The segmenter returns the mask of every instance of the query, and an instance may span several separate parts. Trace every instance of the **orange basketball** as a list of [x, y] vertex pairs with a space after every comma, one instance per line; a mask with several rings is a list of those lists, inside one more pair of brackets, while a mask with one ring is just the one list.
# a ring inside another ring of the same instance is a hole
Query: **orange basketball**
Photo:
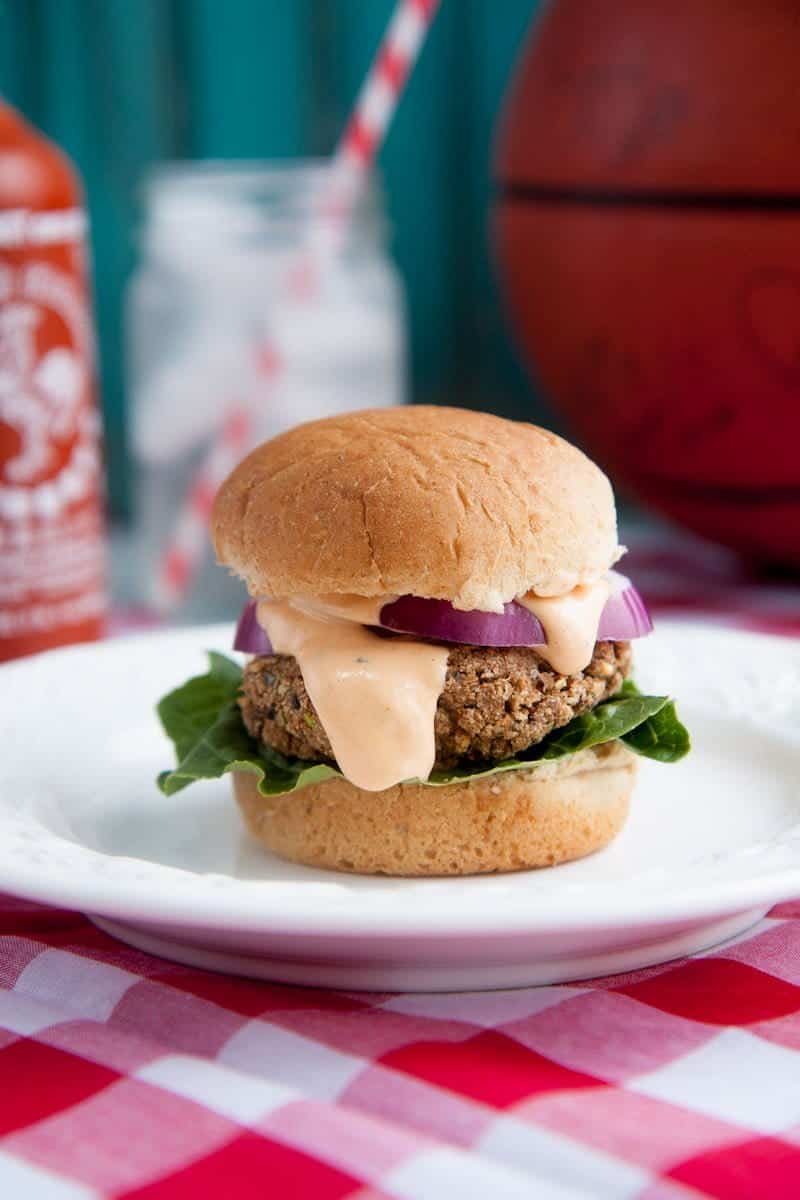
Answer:
[[592, 452], [647, 501], [700, 533], [759, 557], [800, 566], [800, 85], [800, 10], [793, 0], [557, 0], [535, 27], [509, 94], [498, 140], [496, 240], [500, 269], [513, 321], [536, 377]]

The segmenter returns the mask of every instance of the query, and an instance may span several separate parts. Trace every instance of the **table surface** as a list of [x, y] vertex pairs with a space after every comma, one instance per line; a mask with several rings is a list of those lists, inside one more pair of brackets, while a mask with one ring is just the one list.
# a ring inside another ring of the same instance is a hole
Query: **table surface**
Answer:
[[[561, 987], [452, 995], [385, 995], [316, 991], [235, 979], [171, 964], [117, 943], [79, 916], [0, 896], [0, 1196], [12, 1200], [77, 1200], [93, 1198], [309, 1197], [318, 1200], [538, 1198], [560, 1200], [601, 1197], [652, 1200], [787, 1198], [800, 1197], [800, 901], [781, 905], [749, 933], [707, 954], [630, 974]], [[726, 554], [685, 539], [633, 532], [626, 568], [658, 610], [793, 635], [800, 633], [800, 584], [759, 581]]]

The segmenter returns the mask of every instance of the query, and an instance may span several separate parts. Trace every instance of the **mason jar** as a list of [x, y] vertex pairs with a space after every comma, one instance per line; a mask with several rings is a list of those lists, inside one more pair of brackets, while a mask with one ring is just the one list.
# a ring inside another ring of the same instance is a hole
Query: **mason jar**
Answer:
[[[359, 408], [398, 405], [406, 400], [406, 325], [402, 284], [388, 252], [382, 194], [374, 178], [366, 188], [334, 254], [327, 256], [305, 292], [294, 293], [286, 286], [324, 204], [326, 168], [321, 161], [288, 161], [284, 163], [195, 163], [160, 165], [146, 181], [139, 264], [128, 287], [126, 323], [129, 424], [134, 484], [135, 589], [146, 603], [162, 551], [191, 480], [212, 445], [224, 413], [232, 406], [246, 405], [255, 422], [255, 440], [264, 440], [299, 422]], [[242, 587], [215, 564], [210, 546], [204, 563], [174, 619], [184, 621], [232, 618], [244, 595]], [[279, 368], [264, 376], [263, 355], [278, 355]]]

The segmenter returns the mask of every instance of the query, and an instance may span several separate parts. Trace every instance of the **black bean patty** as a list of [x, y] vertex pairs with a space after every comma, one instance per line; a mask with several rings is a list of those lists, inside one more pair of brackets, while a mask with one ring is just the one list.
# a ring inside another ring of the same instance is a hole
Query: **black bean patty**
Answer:
[[[583, 672], [567, 676], [556, 673], [533, 649], [456, 646], [450, 651], [445, 686], [438, 702], [435, 729], [438, 767], [451, 767], [460, 762], [496, 761], [521, 752], [618, 691], [632, 664], [629, 642], [597, 642], [592, 660]], [[296, 660], [289, 656], [271, 655], [254, 658], [245, 668], [240, 706], [249, 733], [287, 756], [334, 763], [332, 747], [309, 698]]]

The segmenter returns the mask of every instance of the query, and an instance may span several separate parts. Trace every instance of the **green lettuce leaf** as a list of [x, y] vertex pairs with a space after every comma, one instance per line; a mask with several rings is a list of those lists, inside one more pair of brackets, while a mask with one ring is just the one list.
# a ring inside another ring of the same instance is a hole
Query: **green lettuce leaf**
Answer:
[[[200, 779], [214, 779], [234, 770], [249, 771], [257, 776], [259, 791], [264, 795], [284, 794], [341, 773], [332, 766], [286, 757], [251, 738], [243, 723], [237, 701], [241, 680], [241, 668], [234, 661], [210, 651], [208, 673], [193, 678], [163, 698], [156, 708], [164, 730], [175, 746], [177, 766], [160, 774], [157, 784], [169, 796]], [[526, 752], [501, 762], [434, 771], [426, 783], [432, 786], [442, 786], [468, 778], [528, 768], [538, 762], [555, 760], [589, 747], [619, 739], [638, 754], [665, 762], [675, 762], [689, 752], [690, 739], [669, 697], [642, 695], [631, 681], [626, 681], [621, 692], [553, 733]]]
[[[691, 741], [689, 733], [678, 718], [675, 702], [668, 698], [667, 702], [640, 724], [628, 731], [621, 739], [632, 750], [641, 755], [665, 763], [675, 762], [684, 757], [691, 750]], [[630, 681], [626, 681], [622, 690], [622, 696], [638, 694], [635, 685]]]
[[167, 795], [172, 795], [197, 780], [218, 778], [233, 770], [251, 771], [258, 777], [259, 790], [265, 795], [286, 793], [338, 773], [335, 769], [324, 764], [290, 760], [253, 740], [244, 726], [237, 701], [243, 673], [237, 663], [215, 652], [209, 652], [209, 670], [206, 675], [194, 677], [164, 697], [156, 708], [163, 728], [174, 744], [177, 762], [176, 768], [162, 772], [158, 779], [159, 788]]

